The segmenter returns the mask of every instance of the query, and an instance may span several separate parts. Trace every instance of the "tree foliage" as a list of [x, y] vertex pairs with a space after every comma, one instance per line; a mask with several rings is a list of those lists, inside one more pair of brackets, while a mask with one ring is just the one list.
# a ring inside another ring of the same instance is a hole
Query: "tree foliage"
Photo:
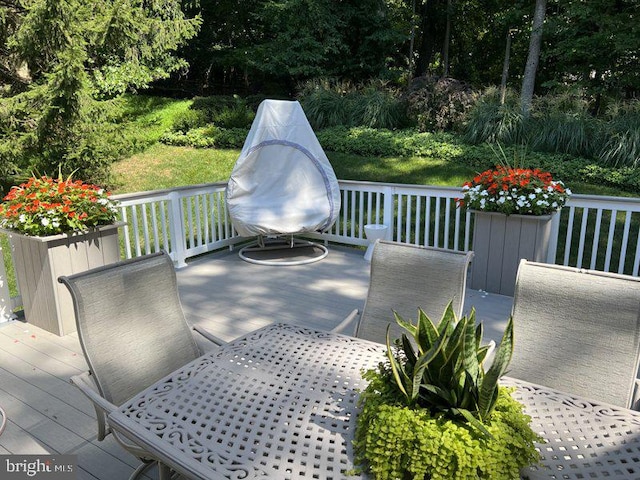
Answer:
[[196, 34], [200, 22], [198, 18], [185, 18], [178, 0], [107, 0], [99, 2], [87, 2], [80, 0], [1, 0], [0, 5], [0, 48], [4, 54], [0, 69], [0, 82], [3, 86], [0, 110], [0, 127], [7, 135], [8, 148], [0, 148], [0, 161], [4, 166], [34, 168], [43, 172], [55, 172], [60, 165], [66, 170], [78, 169], [85, 179], [104, 180], [104, 164], [112, 153], [101, 124], [108, 112], [95, 101], [117, 95], [129, 89], [145, 88], [151, 82], [187, 66], [186, 62], [174, 54], [178, 47]]

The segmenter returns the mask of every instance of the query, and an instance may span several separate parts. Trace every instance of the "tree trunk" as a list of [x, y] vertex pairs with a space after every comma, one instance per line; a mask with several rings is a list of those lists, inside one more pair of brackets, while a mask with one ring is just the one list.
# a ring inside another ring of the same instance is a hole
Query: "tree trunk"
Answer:
[[416, 66], [416, 76], [426, 75], [430, 63], [433, 57], [434, 45], [434, 39], [436, 27], [435, 22], [435, 0], [426, 0], [422, 6], [420, 14], [421, 16], [421, 39]]
[[410, 37], [409, 52], [408, 62], [409, 72], [413, 72], [414, 68], [414, 48], [416, 29], [415, 19], [416, 13], [416, 0], [412, 0], [412, 4], [411, 27]]
[[511, 38], [512, 30], [508, 29], [506, 40], [506, 45], [504, 61], [502, 74], [501, 85], [501, 105], [505, 104], [506, 93], [506, 89], [508, 77], [509, 66], [510, 58]]
[[451, 29], [451, 24], [452, 6], [453, 0], [447, 0], [446, 25], [444, 42], [443, 51], [443, 76], [448, 78], [449, 74], [449, 52]]
[[532, 101], [535, 83], [535, 77], [540, 55], [541, 44], [543, 25], [545, 17], [546, 5], [546, 0], [536, 0], [535, 10], [532, 24], [532, 28], [528, 55], [523, 78], [521, 94], [521, 104], [522, 112], [525, 117], [529, 115]]

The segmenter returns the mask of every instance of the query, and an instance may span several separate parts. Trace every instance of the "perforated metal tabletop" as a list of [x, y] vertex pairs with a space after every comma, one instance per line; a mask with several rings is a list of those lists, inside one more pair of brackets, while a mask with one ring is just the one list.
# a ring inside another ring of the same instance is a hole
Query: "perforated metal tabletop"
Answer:
[[[135, 397], [108, 417], [112, 426], [142, 446], [171, 468], [190, 478], [209, 479], [355, 479], [360, 477], [348, 474], [354, 468], [352, 442], [356, 420], [358, 391], [367, 386], [361, 377], [362, 370], [373, 368], [384, 359], [384, 346], [359, 339], [287, 325], [275, 324], [254, 332], [196, 360]], [[533, 429], [548, 439], [548, 444], [539, 446], [544, 457], [543, 464], [523, 471], [523, 478], [578, 479], [595, 478], [640, 479], [640, 413], [596, 404], [506, 377], [502, 383], [517, 387], [514, 396], [524, 403], [526, 412], [531, 415]]]

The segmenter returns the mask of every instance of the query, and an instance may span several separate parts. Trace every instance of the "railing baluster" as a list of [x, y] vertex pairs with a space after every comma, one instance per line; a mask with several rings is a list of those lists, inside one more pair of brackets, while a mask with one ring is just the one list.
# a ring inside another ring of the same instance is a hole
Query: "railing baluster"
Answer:
[[141, 207], [142, 227], [143, 231], [144, 247], [145, 254], [150, 254], [151, 245], [149, 232], [148, 219], [147, 204], [142, 204]]
[[424, 245], [429, 246], [430, 237], [431, 233], [431, 197], [429, 194], [426, 198], [425, 212], [424, 237]]
[[574, 221], [575, 211], [575, 207], [569, 207], [569, 214], [567, 231], [565, 244], [564, 259], [563, 265], [569, 265], [569, 262], [571, 246], [572, 234]]
[[598, 207], [596, 214], [596, 218], [594, 230], [593, 240], [591, 252], [591, 258], [590, 269], [595, 269], [597, 264], [597, 257], [601, 226], [602, 214], [602, 209]]
[[441, 197], [436, 197], [436, 206], [434, 214], [435, 218], [434, 231], [434, 239], [433, 246], [437, 248], [439, 247], [439, 241], [440, 223], [441, 201]]
[[405, 243], [411, 243], [411, 227], [412, 215], [413, 195], [407, 195], [406, 198], [407, 199], [406, 206], [405, 230]]
[[152, 231], [154, 243], [154, 251], [160, 251], [160, 245], [158, 232], [157, 211], [157, 203], [151, 203], [151, 213]]
[[421, 230], [421, 224], [422, 224], [421, 220], [422, 212], [421, 206], [422, 196], [417, 194], [416, 199], [415, 224], [416, 231], [415, 232], [415, 244], [420, 246], [421, 242], [420, 238]]
[[443, 232], [444, 238], [444, 248], [449, 248], [449, 244], [450, 222], [450, 215], [451, 203], [449, 199], [445, 199], [445, 221], [444, 234]]
[[624, 269], [626, 258], [626, 254], [628, 243], [629, 234], [631, 218], [631, 212], [627, 211], [625, 216], [625, 220], [623, 232], [623, 237], [621, 246], [620, 251], [620, 256], [618, 268], [618, 273], [624, 273]]
[[396, 221], [396, 241], [401, 242], [402, 223], [403, 211], [403, 197], [402, 193], [397, 195], [398, 207], [397, 206], [398, 211]]
[[610, 266], [613, 247], [613, 238], [615, 230], [617, 217], [617, 210], [613, 209], [615, 210], [611, 210], [611, 216], [609, 226], [609, 230], [605, 258], [604, 271], [610, 271]]
[[639, 226], [638, 232], [635, 253], [634, 257], [634, 261], [632, 275], [634, 276], [638, 276], [640, 267], [640, 228]]
[[589, 209], [585, 207], [583, 210], [582, 216], [580, 233], [578, 250], [577, 265], [578, 268], [581, 268], [583, 259], [586, 233]]
[[350, 220], [351, 218], [350, 235], [351, 237], [355, 237], [356, 225], [355, 226], [356, 206], [356, 191], [352, 189], [351, 194], [351, 201], [350, 208], [351, 206], [351, 211]]

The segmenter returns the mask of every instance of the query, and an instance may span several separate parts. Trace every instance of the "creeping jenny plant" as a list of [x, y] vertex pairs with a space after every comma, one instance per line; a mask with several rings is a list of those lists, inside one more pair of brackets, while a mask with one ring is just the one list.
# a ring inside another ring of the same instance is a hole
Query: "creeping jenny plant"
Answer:
[[387, 362], [364, 374], [370, 383], [361, 396], [362, 411], [358, 417], [355, 446], [358, 462], [378, 480], [413, 479], [447, 480], [458, 479], [517, 479], [521, 468], [537, 461], [539, 457], [533, 442], [542, 441], [529, 427], [530, 417], [524, 414], [522, 406], [511, 397], [509, 389], [498, 385], [498, 381], [505, 372], [513, 352], [513, 325], [510, 319], [490, 368], [485, 372], [484, 365], [488, 347], [482, 344], [482, 324], [475, 325], [475, 312], [458, 320], [449, 305], [437, 326], [419, 309], [417, 324], [405, 321], [396, 314], [396, 321], [407, 333], [392, 346], [387, 332]]

